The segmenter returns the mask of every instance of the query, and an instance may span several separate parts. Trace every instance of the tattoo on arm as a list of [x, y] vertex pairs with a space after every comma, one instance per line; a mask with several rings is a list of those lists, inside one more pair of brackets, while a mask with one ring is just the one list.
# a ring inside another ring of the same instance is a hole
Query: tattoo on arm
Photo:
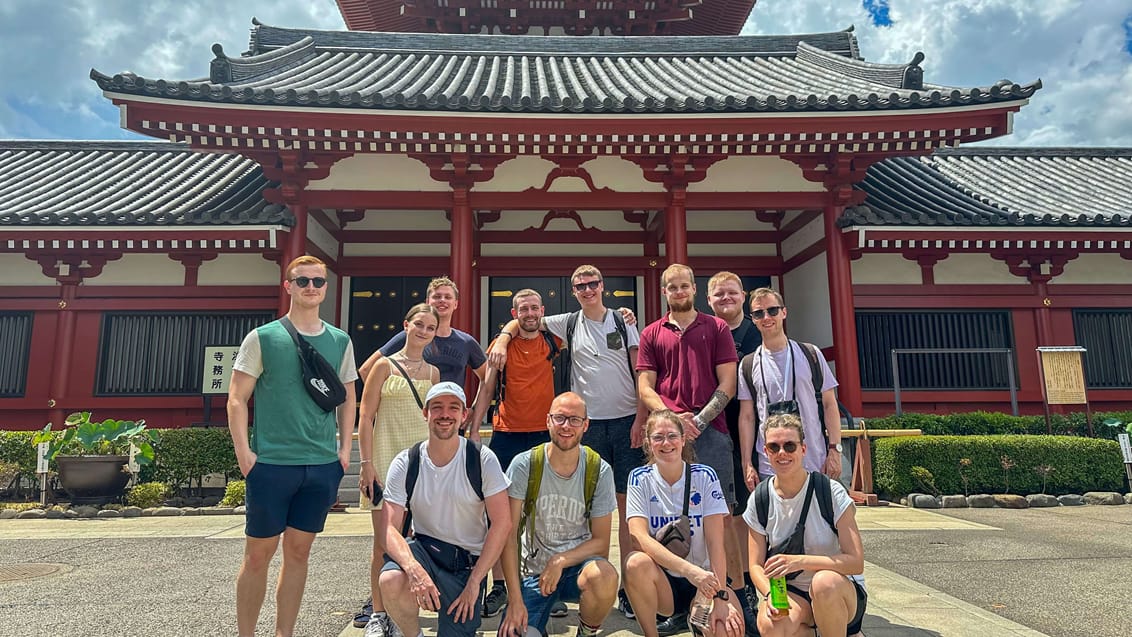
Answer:
[[704, 423], [709, 423], [722, 412], [731, 399], [724, 391], [717, 389], [713, 394], [710, 400], [699, 413], [698, 416]]

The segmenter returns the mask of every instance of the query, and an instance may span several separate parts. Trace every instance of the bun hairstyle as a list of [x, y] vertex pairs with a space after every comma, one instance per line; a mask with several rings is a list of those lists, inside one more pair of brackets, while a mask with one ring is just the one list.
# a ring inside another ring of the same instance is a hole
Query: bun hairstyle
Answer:
[[[646, 457], [646, 464], [653, 464], [655, 460], [652, 450], [651, 436], [658, 426], [665, 423], [675, 426], [683, 437], [684, 429], [683, 421], [673, 411], [666, 409], [652, 411], [646, 421], [644, 446]], [[683, 447], [682, 459], [686, 462], [691, 463], [696, 460], [694, 446], [686, 441]]]
[[799, 442], [805, 443], [805, 435], [800, 418], [794, 414], [777, 414], [768, 417], [764, 424], [764, 439], [767, 431], [780, 428], [796, 430], [799, 438]]

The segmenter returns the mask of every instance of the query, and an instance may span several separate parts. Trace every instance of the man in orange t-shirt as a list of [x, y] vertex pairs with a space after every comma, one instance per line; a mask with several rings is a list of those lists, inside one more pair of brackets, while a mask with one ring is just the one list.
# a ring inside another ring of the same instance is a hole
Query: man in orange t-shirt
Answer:
[[515, 456], [549, 440], [546, 418], [555, 395], [551, 348], [547, 338], [554, 339], [556, 346], [561, 346], [561, 341], [552, 335], [542, 333], [539, 328], [544, 311], [540, 294], [532, 289], [522, 289], [513, 296], [511, 314], [519, 323], [519, 335], [508, 342], [508, 359], [502, 372], [489, 367], [476, 399], [470, 434], [471, 441], [479, 442], [478, 426], [492, 401], [496, 386], [502, 379], [501, 398], [492, 422], [493, 433], [489, 445], [505, 470]]

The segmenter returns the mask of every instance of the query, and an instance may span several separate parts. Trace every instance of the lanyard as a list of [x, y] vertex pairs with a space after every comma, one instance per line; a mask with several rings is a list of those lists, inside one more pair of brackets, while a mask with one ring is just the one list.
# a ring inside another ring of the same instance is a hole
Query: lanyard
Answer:
[[[780, 393], [779, 400], [771, 402], [765, 381], [765, 374], [763, 368], [763, 357], [771, 355], [766, 351], [764, 346], [760, 345], [759, 350], [759, 373], [763, 391], [768, 403], [794, 400], [794, 395], [796, 392], [796, 380], [794, 377], [794, 355], [793, 342], [788, 340], [789, 359], [787, 372], [780, 370], [780, 380], [778, 387]], [[785, 392], [788, 373], [793, 382], [791, 385], [791, 395], [788, 399]]]

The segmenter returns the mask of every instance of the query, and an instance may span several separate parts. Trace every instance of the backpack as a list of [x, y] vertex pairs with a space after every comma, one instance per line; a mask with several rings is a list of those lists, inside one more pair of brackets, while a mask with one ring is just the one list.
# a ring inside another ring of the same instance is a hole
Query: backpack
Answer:
[[[412, 519], [411, 500], [419, 474], [422, 442], [415, 443], [409, 450], [408, 461], [405, 479], [406, 498], [405, 503], [405, 516], [403, 520], [401, 532], [403, 536], [407, 535], [410, 528]], [[482, 485], [482, 460], [479, 445], [468, 440], [465, 453], [465, 471], [469, 482], [480, 501], [484, 500]]]
[[[814, 391], [821, 432], [824, 440], [824, 446], [828, 447], [828, 433], [825, 423], [825, 411], [822, 399], [822, 387], [824, 378], [821, 363], [821, 353], [815, 344], [802, 342], [800, 343], [811, 372], [811, 379]], [[758, 395], [753, 379], [754, 361], [757, 351], [744, 357], [740, 365], [749, 390], [753, 398]], [[853, 420], [846, 408], [838, 401], [838, 408], [848, 418], [847, 422], [852, 424]], [[756, 406], [754, 410], [755, 428], [757, 432], [759, 426], [759, 414], [757, 406], [757, 399], [755, 399]], [[788, 341], [791, 345], [795, 341]]]
[[[830, 478], [821, 472], [810, 472], [810, 479], [814, 485], [814, 491], [821, 516], [828, 524], [834, 535], [838, 535], [838, 531], [835, 525]], [[765, 531], [769, 516], [769, 479], [760, 481], [756, 486], [754, 494], [756, 513], [758, 521]]]
[[[541, 333], [549, 348], [549, 353], [546, 359], [551, 362], [555, 396], [570, 390], [570, 376], [569, 357], [564, 354], [564, 350], [560, 348], [555, 338], [550, 332], [542, 330]], [[497, 376], [495, 388], [492, 402], [487, 411], [487, 423], [494, 423], [494, 417], [505, 397], [507, 377], [506, 365]]]
[[[522, 534], [526, 531], [533, 534], [535, 525], [535, 505], [541, 484], [546, 458], [546, 449], [544, 444], [540, 444], [531, 449], [531, 455], [526, 494], [524, 501], [522, 514], [515, 534], [521, 543]], [[582, 446], [585, 460], [584, 479], [585, 519], [590, 522], [593, 498], [596, 491], [600, 470], [601, 458], [597, 452], [586, 446]]]
[[[565, 371], [565, 383], [563, 391], [571, 390], [572, 352], [572, 339], [581, 318], [581, 309], [570, 313], [567, 323], [566, 332], [566, 346], [562, 351], [562, 361], [560, 365]], [[616, 330], [621, 335], [622, 344], [626, 354], [627, 365], [630, 378], [635, 382], [636, 377], [631, 355], [629, 349], [626, 325], [620, 311], [615, 308], [612, 312]]]

